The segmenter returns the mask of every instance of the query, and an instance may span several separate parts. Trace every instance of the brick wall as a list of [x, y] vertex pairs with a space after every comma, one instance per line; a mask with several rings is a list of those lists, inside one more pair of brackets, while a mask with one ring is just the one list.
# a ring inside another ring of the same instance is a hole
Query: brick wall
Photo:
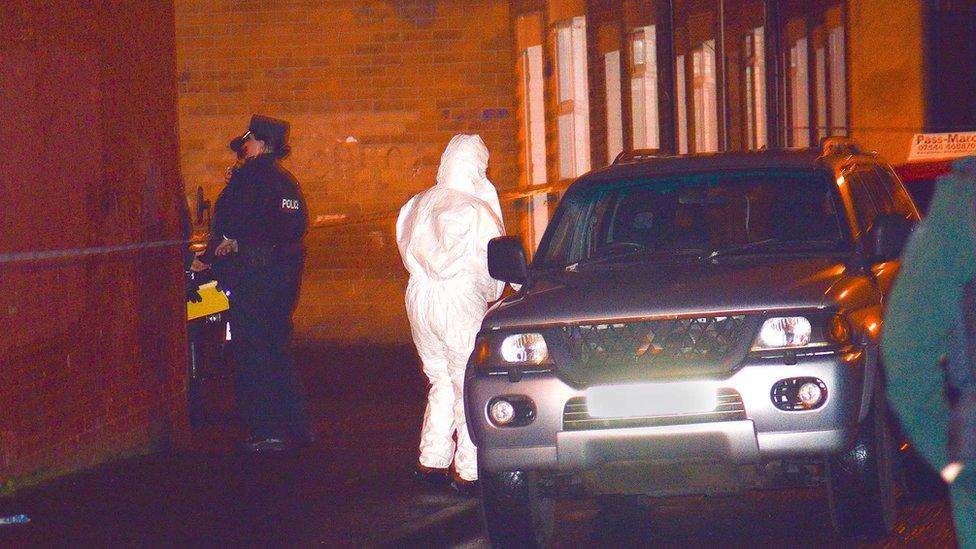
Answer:
[[0, 493], [13, 482], [52, 476], [129, 452], [143, 451], [176, 435], [185, 424], [186, 370], [185, 310], [180, 246], [157, 244], [180, 239], [179, 208], [182, 190], [179, 185], [173, 10], [163, 2], [149, 11], [141, 5], [106, 1], [70, 0], [54, 3], [33, 0], [7, 0], [0, 8], [0, 120], [0, 138], [6, 149], [2, 187], [3, 212], [0, 227], [0, 394]]
[[206, 1], [176, 0], [181, 165], [188, 192], [201, 185], [212, 200], [220, 192], [226, 168], [233, 160], [226, 143], [245, 128], [251, 113], [264, 113], [290, 121], [292, 153], [283, 163], [298, 179], [309, 202], [313, 226], [307, 239], [309, 255], [295, 321], [297, 338], [352, 341], [410, 341], [402, 302], [406, 279], [392, 234], [396, 210], [412, 195], [432, 185], [443, 146], [457, 133], [480, 133], [490, 150], [489, 177], [500, 190], [515, 187], [517, 178], [516, 152], [514, 42], [507, 0], [323, 1], [273, 0]]
[[[850, 0], [847, 7], [848, 77], [849, 122], [852, 137], [890, 162], [897, 164], [904, 162], [907, 157], [912, 136], [923, 128], [926, 103], [923, 63], [922, 2], [902, 2], [888, 3], [875, 0]], [[885, 17], [877, 17], [878, 13], [885, 13]]]

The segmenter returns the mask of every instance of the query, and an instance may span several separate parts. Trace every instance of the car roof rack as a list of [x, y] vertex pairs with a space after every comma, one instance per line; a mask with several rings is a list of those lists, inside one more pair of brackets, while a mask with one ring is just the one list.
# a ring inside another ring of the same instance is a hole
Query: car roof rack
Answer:
[[843, 136], [830, 136], [821, 138], [820, 145], [823, 156], [827, 156], [837, 154], [859, 155], [864, 153], [856, 141], [849, 137]]
[[658, 149], [634, 149], [636, 150], [623, 151], [618, 154], [613, 161], [612, 164], [616, 165], [617, 164], [626, 163], [665, 157], [667, 155], [662, 155]]

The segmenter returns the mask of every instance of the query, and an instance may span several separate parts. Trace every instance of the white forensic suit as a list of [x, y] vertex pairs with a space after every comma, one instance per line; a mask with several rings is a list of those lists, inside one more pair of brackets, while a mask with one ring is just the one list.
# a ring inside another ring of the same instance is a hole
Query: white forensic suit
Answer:
[[[401, 208], [396, 227], [398, 247], [404, 264], [410, 275], [405, 301], [413, 339], [430, 385], [421, 434], [419, 463], [425, 467], [447, 469], [453, 461], [457, 475], [464, 480], [477, 480], [476, 448], [468, 435], [463, 406], [464, 370], [489, 302], [500, 297], [504, 285], [488, 276], [487, 247], [489, 240], [505, 233], [496, 189], [486, 177], [488, 150], [478, 135], [455, 135], [442, 155], [435, 186], [413, 197]], [[452, 439], [456, 431], [457, 443]]]

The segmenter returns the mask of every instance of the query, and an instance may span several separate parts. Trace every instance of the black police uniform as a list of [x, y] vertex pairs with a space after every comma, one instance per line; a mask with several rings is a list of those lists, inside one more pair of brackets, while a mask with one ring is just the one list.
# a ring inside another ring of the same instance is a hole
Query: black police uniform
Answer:
[[273, 438], [309, 440], [311, 433], [289, 346], [292, 327], [291, 315], [297, 300], [304, 254], [302, 239], [308, 224], [306, 204], [293, 177], [279, 166], [275, 154], [261, 154], [236, 169], [216, 202], [212, 233], [214, 237], [238, 240], [239, 252], [216, 259], [213, 270], [222, 288], [229, 292], [232, 345], [237, 363], [237, 390], [238, 410], [242, 420], [256, 440]]

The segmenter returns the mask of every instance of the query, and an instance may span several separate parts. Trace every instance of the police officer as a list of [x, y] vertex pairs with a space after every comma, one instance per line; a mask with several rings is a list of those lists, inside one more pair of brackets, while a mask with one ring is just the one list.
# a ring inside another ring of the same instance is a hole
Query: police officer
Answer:
[[229, 312], [234, 354], [237, 364], [237, 391], [238, 411], [251, 436], [244, 444], [245, 450], [252, 452], [281, 451], [290, 443], [310, 443], [312, 435], [292, 358], [288, 348], [292, 329], [291, 315], [297, 300], [304, 253], [302, 242], [308, 223], [306, 204], [293, 177], [277, 163], [288, 153], [286, 122], [265, 116], [253, 115], [246, 133], [230, 142], [230, 147], [244, 159], [233, 171], [227, 185], [216, 200], [211, 245], [215, 275], [224, 290], [229, 292]]

